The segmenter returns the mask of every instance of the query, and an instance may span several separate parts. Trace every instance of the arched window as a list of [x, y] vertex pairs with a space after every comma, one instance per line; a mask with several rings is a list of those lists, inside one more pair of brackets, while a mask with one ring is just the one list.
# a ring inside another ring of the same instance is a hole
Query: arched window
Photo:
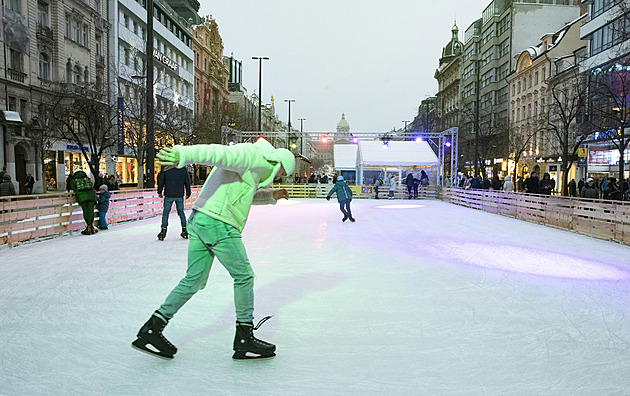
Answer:
[[50, 64], [48, 55], [44, 53], [40, 53], [39, 56], [39, 78], [46, 80], [50, 80]]
[[67, 83], [72, 83], [72, 67], [70, 62], [69, 61], [66, 65], [66, 79]]
[[75, 84], [80, 84], [82, 75], [81, 67], [77, 65], [77, 66], [74, 67], [73, 74], [73, 81], [71, 81]]

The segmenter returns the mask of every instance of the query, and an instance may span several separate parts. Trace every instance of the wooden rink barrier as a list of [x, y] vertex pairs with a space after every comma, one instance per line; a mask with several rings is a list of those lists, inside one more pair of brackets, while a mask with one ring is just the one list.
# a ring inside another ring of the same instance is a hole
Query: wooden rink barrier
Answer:
[[[458, 205], [540, 224], [548, 225], [577, 232], [589, 236], [630, 244], [630, 202], [517, 193], [488, 190], [467, 190], [456, 188], [438, 188], [430, 186], [419, 189], [419, 199], [438, 199]], [[0, 198], [0, 246], [5, 245], [11, 246], [15, 243], [67, 234], [85, 229], [81, 207], [77, 204], [74, 194], [65, 192], [39, 195], [23, 195]], [[163, 199], [158, 197], [156, 189], [111, 190], [110, 206], [107, 215], [108, 225], [162, 215]], [[294, 184], [290, 185], [274, 185], [273, 188], [286, 188], [292, 198], [325, 198], [334, 184]], [[354, 199], [374, 199], [373, 186], [351, 186]], [[185, 208], [190, 209], [202, 187], [193, 185], [191, 198], [185, 201]], [[395, 192], [394, 199], [408, 199], [407, 186], [400, 185]], [[380, 186], [379, 198], [386, 199], [389, 192], [388, 186]], [[99, 216], [95, 214], [95, 226]]]

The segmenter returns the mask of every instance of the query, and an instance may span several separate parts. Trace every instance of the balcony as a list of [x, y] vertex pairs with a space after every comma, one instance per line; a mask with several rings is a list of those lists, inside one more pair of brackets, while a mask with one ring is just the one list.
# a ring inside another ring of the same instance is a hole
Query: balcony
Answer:
[[9, 68], [8, 69], [8, 75], [9, 79], [20, 83], [24, 83], [26, 79], [27, 75], [27, 74], [20, 70], [16, 70]]
[[38, 38], [43, 38], [51, 40], [53, 40], [53, 31], [50, 27], [39, 24], [37, 24], [37, 29], [36, 33]]
[[100, 68], [104, 68], [105, 66], [105, 60], [103, 55], [96, 55], [96, 61], [95, 59], [96, 65], [96, 67]]

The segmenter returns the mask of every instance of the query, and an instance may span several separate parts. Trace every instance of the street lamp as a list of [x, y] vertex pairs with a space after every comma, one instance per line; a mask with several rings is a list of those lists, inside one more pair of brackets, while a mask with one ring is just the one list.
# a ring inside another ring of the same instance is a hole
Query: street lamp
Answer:
[[154, 49], [153, 36], [154, 32], [153, 27], [153, 17], [154, 9], [153, 0], [146, 0], [147, 20], [147, 32], [146, 55], [147, 81], [146, 79], [147, 100], [146, 107], [148, 120], [147, 118], [146, 138], [147, 150], [145, 162], [146, 168], [147, 184], [144, 188], [153, 188], [155, 180], [154, 169], [155, 147], [154, 122], [154, 69], [153, 55]]
[[300, 153], [303, 157], [303, 121], [307, 120], [305, 119], [307, 118], [299, 118], [300, 124], [300, 143], [301, 141], [300, 148]]
[[283, 101], [288, 103], [288, 125], [287, 144], [287, 148], [289, 144], [289, 139], [291, 132], [291, 103], [296, 101], [292, 99], [286, 99]]
[[259, 131], [262, 131], [261, 117], [262, 105], [262, 61], [265, 60], [269, 60], [269, 58], [267, 57], [252, 57], [253, 60], [258, 60], [259, 62], [259, 90], [258, 95], [259, 99], [258, 114], [258, 127]]

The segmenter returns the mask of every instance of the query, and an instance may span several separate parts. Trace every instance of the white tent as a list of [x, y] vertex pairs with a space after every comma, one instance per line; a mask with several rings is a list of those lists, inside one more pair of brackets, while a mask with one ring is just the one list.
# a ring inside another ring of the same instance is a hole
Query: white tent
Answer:
[[356, 170], [358, 144], [334, 144], [334, 168], [339, 171], [340, 170]]
[[398, 180], [401, 181], [402, 177], [402, 167], [429, 166], [438, 166], [440, 163], [438, 158], [426, 141], [391, 141], [386, 145], [380, 141], [360, 141], [359, 146], [356, 165], [359, 175], [358, 180], [363, 180], [363, 175], [365, 167], [396, 167], [398, 171]]
[[363, 181], [363, 174], [364, 168], [384, 167], [397, 169], [399, 174], [402, 175], [402, 167], [431, 166], [435, 166], [439, 165], [439, 160], [434, 151], [430, 148], [428, 143], [423, 141], [391, 141], [386, 145], [381, 141], [359, 141], [359, 144], [338, 144], [334, 145], [334, 166], [337, 171], [347, 171], [351, 170], [356, 171], [358, 184]]

